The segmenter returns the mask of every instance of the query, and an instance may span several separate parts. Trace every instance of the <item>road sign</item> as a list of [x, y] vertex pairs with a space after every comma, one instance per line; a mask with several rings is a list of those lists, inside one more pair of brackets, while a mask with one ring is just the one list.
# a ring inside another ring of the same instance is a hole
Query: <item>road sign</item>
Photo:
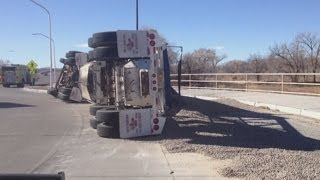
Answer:
[[33, 76], [34, 77], [36, 73], [37, 66], [38, 66], [36, 62], [34, 60], [30, 60], [30, 61], [27, 65], [30, 73], [32, 77]]
[[34, 60], [30, 60], [30, 62], [26, 65], [30, 68], [28, 69], [36, 69], [38, 65], [37, 64]]

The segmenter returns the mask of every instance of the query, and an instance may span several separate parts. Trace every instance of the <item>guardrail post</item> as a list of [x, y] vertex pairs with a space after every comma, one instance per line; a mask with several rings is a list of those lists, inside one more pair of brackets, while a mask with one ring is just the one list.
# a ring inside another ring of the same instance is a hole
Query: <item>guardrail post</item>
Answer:
[[215, 78], [215, 89], [218, 89], [218, 75], [216, 73]]
[[189, 74], [189, 88], [191, 88], [191, 74]]
[[246, 91], [248, 91], [248, 85], [247, 80], [248, 82], [248, 74], [246, 72], [245, 77], [245, 81], [246, 87]]
[[282, 72], [281, 77], [281, 92], [283, 95], [284, 89], [284, 74]]

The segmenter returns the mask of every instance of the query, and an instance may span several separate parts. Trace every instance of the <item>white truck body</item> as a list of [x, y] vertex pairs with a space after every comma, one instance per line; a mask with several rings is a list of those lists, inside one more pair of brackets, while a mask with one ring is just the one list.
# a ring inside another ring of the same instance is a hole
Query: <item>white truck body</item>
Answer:
[[[126, 58], [130, 60], [123, 67], [115, 67], [115, 104], [119, 113], [119, 129], [121, 138], [129, 138], [150, 135], [161, 134], [166, 120], [164, 116], [164, 107], [165, 101], [164, 92], [163, 65], [162, 52], [165, 46], [157, 41], [157, 33], [152, 31], [123, 31], [121, 30], [117, 32], [117, 42], [118, 54], [120, 58]], [[80, 69], [80, 87], [83, 98], [98, 104], [107, 104], [108, 100], [102, 91], [102, 79], [101, 75], [102, 69], [108, 65], [103, 61], [94, 61], [83, 65]], [[124, 103], [124, 107], [136, 107], [134, 108], [120, 108], [120, 102]], [[94, 82], [93, 85], [89, 85], [90, 80]]]
[[[135, 92], [131, 100], [127, 99], [127, 103], [132, 103], [136, 105], [145, 105], [143, 106], [151, 105], [151, 108], [141, 109], [129, 109], [119, 110], [120, 113], [119, 118], [120, 138], [128, 138], [141, 136], [161, 134], [166, 120], [166, 118], [162, 116], [164, 112], [164, 107], [161, 107], [161, 103], [163, 105], [165, 100], [161, 94], [163, 93], [163, 89], [158, 88], [163, 86], [163, 80], [159, 80], [159, 69], [161, 66], [161, 49], [163, 44], [156, 44], [157, 35], [155, 32], [145, 31], [117, 31], [118, 45], [118, 53], [120, 57], [125, 57], [129, 58], [138, 57], [148, 57], [148, 60], [136, 62], [132, 61], [130, 63], [136, 63], [136, 71], [139, 72], [125, 74], [125, 81], [133, 82], [131, 79], [135, 79], [140, 81], [133, 83], [140, 88], [132, 88], [141, 92]], [[141, 83], [143, 78], [142, 73], [147, 74], [147, 84]], [[129, 90], [125, 92], [127, 97], [130, 93], [131, 97], [133, 92]], [[144, 92], [143, 85], [146, 85], [148, 89]], [[129, 70], [134, 64], [127, 64]], [[137, 76], [137, 73], [140, 78], [136, 78], [131, 76]], [[132, 42], [130, 43], [122, 43], [120, 42]], [[137, 65], [138, 62], [141, 65]]]

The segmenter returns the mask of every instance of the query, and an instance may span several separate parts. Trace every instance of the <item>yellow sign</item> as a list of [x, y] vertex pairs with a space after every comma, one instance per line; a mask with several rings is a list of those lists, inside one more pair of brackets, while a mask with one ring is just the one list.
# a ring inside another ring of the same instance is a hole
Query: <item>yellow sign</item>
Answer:
[[32, 77], [33, 76], [36, 74], [36, 70], [38, 65], [37, 64], [34, 60], [30, 60], [30, 61], [27, 65], [30, 73]]
[[34, 60], [30, 60], [30, 62], [26, 65], [30, 68], [28, 69], [36, 69], [38, 65], [37, 64]]

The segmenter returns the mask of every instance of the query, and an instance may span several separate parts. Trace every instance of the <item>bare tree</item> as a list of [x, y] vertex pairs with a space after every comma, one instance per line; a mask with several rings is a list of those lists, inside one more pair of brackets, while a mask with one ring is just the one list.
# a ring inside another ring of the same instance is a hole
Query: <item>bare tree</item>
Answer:
[[170, 66], [170, 72], [175, 74], [176, 73], [178, 72], [178, 63], [180, 59], [180, 53], [182, 52], [178, 52], [176, 48], [172, 47], [167, 47], [168, 53], [169, 62]]
[[[284, 64], [287, 68], [283, 70], [288, 73], [304, 73], [306, 69], [305, 53], [304, 52], [301, 46], [301, 42], [295, 41], [289, 44], [285, 43], [284, 43], [280, 45], [276, 44], [271, 48], [270, 49], [271, 53], [274, 57], [279, 59], [280, 61], [282, 60]], [[292, 76], [292, 80], [294, 81], [298, 81], [298, 76]]]
[[[257, 54], [251, 54], [248, 60], [250, 72], [259, 73], [265, 72], [267, 68], [266, 62], [265, 61], [262, 57], [261, 55]], [[257, 77], [257, 81], [261, 80], [259, 75], [255, 76]]]
[[266, 72], [273, 73], [282, 73], [286, 72], [283, 70], [286, 69], [286, 68], [284, 64], [282, 59], [277, 58], [271, 54], [272, 55], [268, 54], [270, 55], [265, 56], [264, 61], [265, 59], [266, 68]]
[[233, 61], [229, 61], [221, 65], [221, 71], [227, 73], [244, 73], [248, 71], [248, 62], [241, 60], [231, 60]]
[[[312, 73], [316, 73], [319, 67], [320, 55], [320, 39], [316, 33], [301, 33], [296, 37], [296, 41], [300, 43], [301, 47], [305, 54], [307, 60], [310, 61]], [[314, 74], [313, 81], [314, 82], [316, 82], [316, 77]]]
[[168, 51], [169, 61], [170, 65], [177, 65], [179, 60], [178, 59], [178, 52], [174, 50], [175, 49], [171, 47], [167, 47]]
[[193, 61], [193, 57], [191, 53], [187, 53], [185, 54], [184, 54], [182, 62], [182, 73], [186, 73], [190, 74], [193, 73], [193, 70], [196, 65], [194, 59]]
[[216, 53], [215, 49], [205, 48], [201, 48], [196, 50], [192, 53], [193, 58], [203, 67], [199, 67], [202, 69], [202, 72], [215, 72], [215, 70], [217, 66], [220, 62], [226, 58], [226, 55], [218, 56]]

